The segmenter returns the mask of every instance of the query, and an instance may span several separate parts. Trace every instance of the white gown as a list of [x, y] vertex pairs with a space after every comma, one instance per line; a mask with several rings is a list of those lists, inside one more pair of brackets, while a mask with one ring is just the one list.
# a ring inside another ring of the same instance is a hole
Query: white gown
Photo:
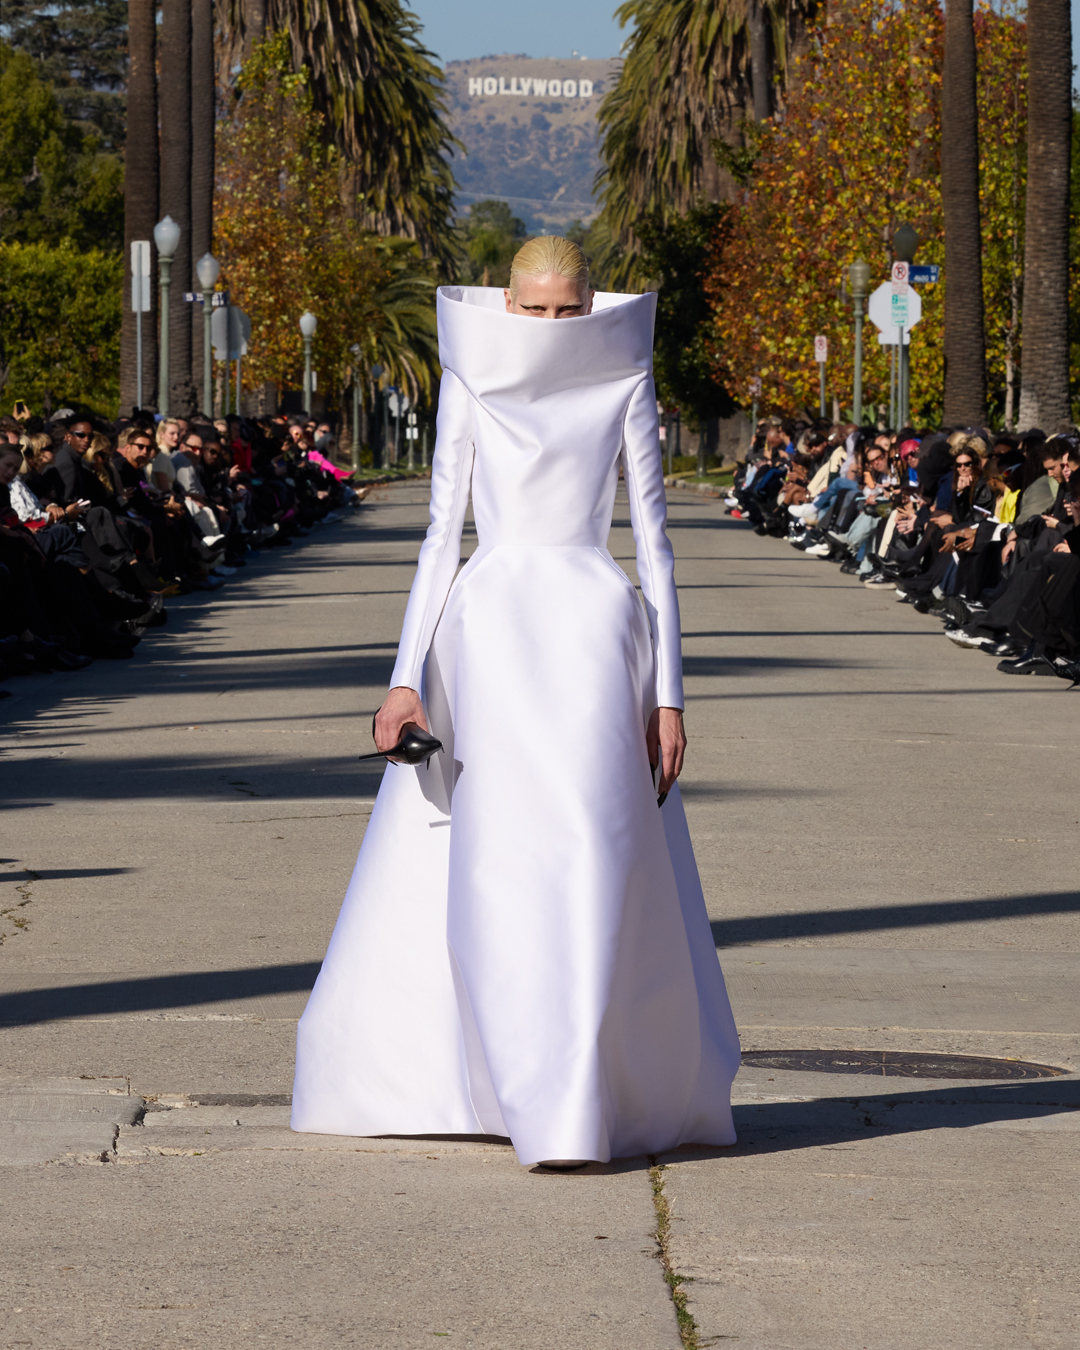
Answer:
[[[658, 811], [644, 732], [654, 706], [683, 707], [679, 615], [669, 543], [651, 359], [655, 296], [596, 295], [593, 315], [557, 322], [505, 314], [501, 290], [442, 287], [437, 298], [442, 379], [428, 529], [407, 608], [392, 684], [421, 690], [431, 729], [446, 747], [428, 767], [388, 766], [324, 964], [299, 1026], [292, 1124], [297, 1131], [361, 1136], [476, 1133], [509, 1136], [523, 1165], [551, 1158], [607, 1159], [669, 1150], [683, 1142], [733, 1144], [730, 1086], [739, 1062], [739, 1047], [677, 787]], [[621, 462], [628, 491], [644, 605], [606, 547]], [[479, 547], [458, 574], [460, 536], [470, 491]]]

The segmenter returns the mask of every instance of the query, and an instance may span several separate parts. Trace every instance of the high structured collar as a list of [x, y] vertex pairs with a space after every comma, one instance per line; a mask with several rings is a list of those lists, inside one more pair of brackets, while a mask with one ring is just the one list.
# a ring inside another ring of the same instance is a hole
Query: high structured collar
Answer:
[[440, 360], [478, 398], [513, 395], [530, 401], [584, 387], [638, 379], [651, 372], [656, 296], [596, 292], [592, 314], [572, 319], [546, 320], [506, 313], [501, 288], [445, 287], [438, 289], [437, 306]]

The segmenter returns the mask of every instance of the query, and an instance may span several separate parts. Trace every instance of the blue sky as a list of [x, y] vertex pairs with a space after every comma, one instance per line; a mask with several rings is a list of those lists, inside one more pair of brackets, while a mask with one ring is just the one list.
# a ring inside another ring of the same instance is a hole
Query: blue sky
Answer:
[[[574, 52], [597, 59], [616, 56], [624, 33], [613, 19], [615, 0], [492, 0], [411, 0], [411, 7], [425, 25], [424, 43], [444, 61], [507, 53], [521, 53], [534, 57], [570, 57]], [[1072, 0], [1074, 61], [1080, 61], [1080, 0]]]
[[570, 57], [574, 52], [596, 60], [617, 55], [623, 34], [613, 17], [616, 0], [530, 0], [527, 4], [522, 0], [405, 0], [424, 24], [423, 43], [444, 61], [473, 58], [491, 54], [523, 54], [533, 57]]

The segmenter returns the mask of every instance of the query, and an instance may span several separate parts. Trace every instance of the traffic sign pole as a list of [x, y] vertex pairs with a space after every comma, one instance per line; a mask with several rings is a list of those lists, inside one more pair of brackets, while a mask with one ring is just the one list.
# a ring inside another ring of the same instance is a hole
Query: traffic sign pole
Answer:
[[899, 358], [900, 380], [899, 414], [901, 426], [906, 426], [908, 419], [908, 404], [909, 394], [908, 390], [909, 372], [909, 349], [904, 343], [903, 339], [904, 329], [900, 326], [900, 347]]
[[824, 335], [817, 335], [814, 340], [814, 351], [815, 359], [819, 365], [820, 396], [819, 403], [820, 418], [824, 419], [826, 415], [826, 365], [828, 354], [828, 338]]

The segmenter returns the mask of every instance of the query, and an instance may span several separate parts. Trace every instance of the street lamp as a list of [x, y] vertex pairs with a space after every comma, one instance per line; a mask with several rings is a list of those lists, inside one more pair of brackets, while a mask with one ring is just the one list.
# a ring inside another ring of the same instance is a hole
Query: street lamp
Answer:
[[360, 344], [353, 344], [350, 350], [354, 358], [353, 369], [353, 414], [352, 437], [352, 466], [354, 474], [360, 471], [360, 431], [359, 426], [360, 404], [360, 376], [359, 363], [361, 352]]
[[381, 363], [376, 362], [371, 368], [370, 372], [375, 385], [375, 395], [373, 405], [373, 411], [375, 415], [376, 431], [375, 444], [372, 449], [378, 448], [380, 452], [378, 467], [386, 468], [388, 463], [386, 456], [386, 410], [383, 392], [380, 388], [380, 382], [384, 373], [384, 368]]
[[893, 237], [894, 254], [897, 260], [910, 263], [914, 261], [915, 256], [920, 240], [918, 234], [910, 224], [906, 223], [898, 228]]
[[317, 317], [309, 311], [305, 311], [298, 322], [303, 339], [305, 367], [304, 376], [304, 411], [306, 416], [311, 417], [312, 397], [312, 370], [311, 365], [312, 339], [317, 327]]
[[853, 419], [857, 425], [862, 425], [862, 353], [863, 305], [870, 279], [870, 265], [858, 258], [849, 268], [849, 279], [852, 291], [855, 328], [853, 411]]
[[203, 407], [212, 418], [214, 411], [213, 407], [212, 362], [212, 315], [213, 293], [220, 271], [220, 263], [208, 252], [197, 262], [196, 271], [202, 293], [203, 309], [204, 360]]
[[160, 348], [159, 365], [159, 412], [166, 417], [169, 411], [169, 309], [171, 264], [180, 241], [181, 229], [167, 214], [154, 228], [154, 240], [159, 255], [161, 306]]

